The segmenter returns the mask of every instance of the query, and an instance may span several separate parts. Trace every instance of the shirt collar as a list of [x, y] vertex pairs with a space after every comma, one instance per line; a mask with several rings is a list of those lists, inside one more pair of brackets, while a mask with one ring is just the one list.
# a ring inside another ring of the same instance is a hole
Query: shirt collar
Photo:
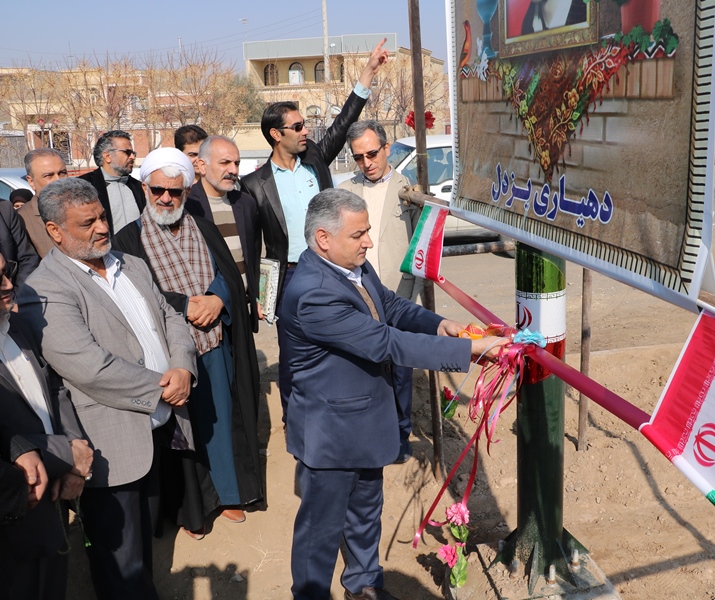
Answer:
[[315, 254], [333, 268], [342, 274], [347, 277], [350, 281], [362, 286], [361, 282], [362, 268], [358, 267], [352, 270], [342, 267], [330, 261], [319, 254]]
[[[120, 272], [121, 268], [121, 262], [117, 257], [110, 252], [102, 257], [108, 277]], [[85, 272], [91, 275], [100, 275], [86, 264], [68, 256], [67, 258]]]
[[[291, 169], [284, 168], [279, 166], [271, 160], [270, 160], [272, 171], [274, 177], [277, 172], [289, 172]], [[302, 162], [299, 155], [296, 155], [296, 162], [294, 168], [291, 172], [294, 172], [301, 166]]]
[[393, 168], [390, 166], [385, 176], [380, 179], [376, 181], [372, 181], [366, 178], [364, 174], [361, 173], [363, 180], [363, 184], [367, 184], [376, 185], [386, 182], [390, 180], [393, 174]]

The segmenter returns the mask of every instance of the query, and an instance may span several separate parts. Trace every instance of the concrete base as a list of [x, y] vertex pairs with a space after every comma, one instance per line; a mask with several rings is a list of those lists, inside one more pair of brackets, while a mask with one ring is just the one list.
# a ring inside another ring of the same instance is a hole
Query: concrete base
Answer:
[[498, 553], [497, 544], [481, 544], [469, 557], [469, 574], [467, 584], [462, 588], [457, 589], [449, 587], [449, 572], [444, 579], [443, 592], [446, 600], [470, 600], [478, 598], [488, 600], [532, 600], [542, 598], [548, 600], [621, 600], [620, 596], [593, 560], [587, 555], [580, 555], [578, 568], [569, 567], [576, 584], [576, 586], [557, 577], [556, 582], [552, 584], [547, 583], [546, 578], [541, 575], [537, 580], [533, 595], [528, 592], [528, 580], [523, 565], [519, 564], [514, 572], [510, 572], [505, 565], [498, 563], [489, 568]]

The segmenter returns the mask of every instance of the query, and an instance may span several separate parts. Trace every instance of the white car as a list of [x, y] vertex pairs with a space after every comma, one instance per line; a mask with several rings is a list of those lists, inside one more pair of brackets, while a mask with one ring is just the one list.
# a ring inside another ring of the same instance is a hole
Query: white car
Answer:
[[[451, 198], [454, 175], [452, 140], [452, 135], [426, 135], [427, 161], [429, 191], [437, 197], [448, 202]], [[390, 153], [388, 161], [393, 168], [404, 176], [413, 184], [417, 183], [416, 141], [414, 136], [396, 140], [390, 146]], [[462, 242], [495, 240], [499, 237], [495, 232], [449, 215], [445, 227], [445, 242], [451, 244]], [[333, 182], [336, 187], [340, 183], [352, 177], [354, 173], [343, 173], [333, 176]]]
[[10, 193], [16, 189], [23, 188], [32, 190], [26, 178], [26, 171], [22, 168], [0, 168], [0, 200], [9, 200]]

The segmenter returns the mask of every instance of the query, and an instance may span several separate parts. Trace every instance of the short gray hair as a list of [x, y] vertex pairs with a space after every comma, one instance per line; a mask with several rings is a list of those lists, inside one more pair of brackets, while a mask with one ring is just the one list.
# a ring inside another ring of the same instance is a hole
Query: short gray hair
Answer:
[[367, 204], [363, 199], [348, 190], [337, 188], [329, 188], [319, 193], [311, 199], [307, 210], [304, 231], [306, 243], [311, 249], [316, 250], [315, 234], [319, 228], [324, 229], [335, 236], [343, 226], [343, 212], [359, 213], [367, 211]]
[[65, 223], [67, 206], [80, 206], [98, 202], [97, 190], [87, 181], [76, 178], [66, 178], [57, 180], [47, 185], [40, 193], [38, 200], [38, 207], [41, 218], [46, 223], [51, 221], [62, 227]]
[[204, 162], [209, 163], [209, 158], [211, 151], [212, 146], [215, 141], [220, 140], [227, 142], [237, 147], [236, 142], [232, 139], [228, 137], [220, 135], [213, 135], [206, 138], [201, 144], [198, 154], [198, 158], [204, 160]]
[[176, 167], [170, 165], [166, 165], [155, 170], [147, 174], [142, 180], [142, 182], [148, 184], [151, 175], [157, 171], [159, 171], [168, 178], [171, 179], [181, 176], [183, 179], [184, 174], [181, 170]]
[[362, 136], [368, 130], [373, 131], [376, 135], [381, 146], [384, 146], [387, 142], [387, 138], [385, 130], [381, 124], [377, 121], [372, 119], [368, 119], [353, 123], [348, 130], [346, 138], [352, 150], [352, 142]]
[[64, 163], [64, 159], [58, 151], [52, 148], [38, 148], [27, 153], [24, 158], [24, 166], [27, 174], [31, 175], [31, 166], [34, 161], [35, 160], [42, 157], [57, 157]]

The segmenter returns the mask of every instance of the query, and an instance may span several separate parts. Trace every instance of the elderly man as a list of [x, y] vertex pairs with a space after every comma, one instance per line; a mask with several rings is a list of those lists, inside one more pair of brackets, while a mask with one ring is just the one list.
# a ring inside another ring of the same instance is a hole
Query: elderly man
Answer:
[[[199, 385], [192, 391], [190, 407], [200, 462], [208, 469], [222, 509], [221, 515], [236, 523], [246, 519], [239, 506], [256, 502], [263, 498], [257, 431], [259, 380], [257, 360], [242, 278], [235, 261], [217, 226], [202, 217], [193, 217], [184, 211], [188, 189], [192, 184], [193, 170], [190, 159], [175, 148], [162, 148], [153, 151], [144, 159], [140, 173], [148, 203], [139, 224], [130, 224], [114, 238], [114, 245], [146, 260], [153, 272], [158, 285], [171, 305], [187, 318], [199, 357]], [[204, 513], [192, 516], [184, 510], [180, 517], [186, 530], [199, 538], [203, 536], [204, 519], [217, 505], [215, 498], [204, 493], [204, 498], [183, 505], [203, 504]]]
[[145, 205], [145, 201], [140, 182], [131, 176], [136, 154], [132, 146], [131, 136], [122, 130], [112, 130], [100, 136], [93, 150], [93, 157], [98, 168], [80, 177], [95, 187], [100, 202], [105, 211], [110, 234], [120, 231], [125, 225], [138, 219]]
[[8, 471], [0, 466], [3, 480], [0, 484], [3, 497], [14, 487], [16, 495], [15, 503], [0, 508], [0, 560], [3, 566], [3, 591], [0, 596], [15, 599], [64, 599], [67, 575], [67, 556], [59, 552], [66, 548], [63, 528], [67, 526], [67, 506], [63, 503], [57, 507], [53, 503], [56, 499], [69, 500], [77, 498], [83, 490], [85, 478], [91, 478], [92, 450], [84, 439], [70, 400], [64, 394], [57, 376], [42, 359], [28, 325], [21, 316], [11, 310], [14, 304], [11, 279], [17, 264], [0, 256], [0, 390], [2, 397], [0, 404], [0, 461], [14, 464], [13, 473], [21, 476], [22, 486], [6, 487]]
[[209, 135], [202, 128], [197, 125], [185, 125], [177, 129], [174, 134], [174, 141], [175, 147], [181, 151], [191, 160], [194, 170], [194, 175], [193, 184], [197, 183], [200, 177], [200, 173], [197, 165], [199, 149], [201, 144]]
[[244, 191], [234, 189], [238, 179], [238, 169], [240, 162], [240, 153], [233, 140], [222, 136], [210, 136], [201, 143], [196, 165], [201, 176], [200, 182], [192, 187], [186, 204], [186, 211], [191, 215], [203, 217], [217, 226], [230, 250], [234, 260], [242, 276], [251, 315], [253, 331], [257, 331], [260, 316], [256, 302], [258, 294], [258, 273], [260, 261], [261, 241], [256, 203], [253, 197]]
[[[394, 171], [388, 162], [390, 147], [384, 128], [375, 120], [365, 120], [352, 124], [348, 130], [347, 138], [353, 157], [360, 170], [356, 176], [339, 186], [350, 191], [365, 199], [373, 234], [373, 247], [367, 251], [367, 257], [383, 284], [401, 297], [416, 301], [423, 290], [423, 280], [400, 272], [400, 264], [406, 253], [420, 214], [417, 206], [400, 202], [398, 192], [410, 182], [402, 175]], [[405, 462], [412, 454], [409, 438], [412, 428], [411, 419], [412, 397], [412, 368], [394, 367], [393, 378], [400, 411], [400, 430], [401, 446], [397, 462]]]
[[341, 579], [347, 600], [388, 600], [394, 597], [383, 589], [383, 573], [379, 563], [380, 518], [382, 510], [382, 468], [395, 460], [399, 451], [398, 411], [392, 373], [393, 365], [443, 371], [467, 371], [472, 356], [493, 355], [505, 339], [489, 337], [474, 341], [437, 336], [457, 336], [463, 325], [447, 320], [395, 294], [383, 286], [365, 255], [372, 246], [366, 202], [348, 190], [332, 189], [320, 193], [311, 200], [306, 214], [305, 237], [308, 248], [301, 256], [293, 278], [286, 287], [281, 312], [292, 378], [286, 433], [288, 451], [296, 457], [301, 503], [295, 520], [291, 563], [294, 599], [329, 600], [333, 572], [341, 539], [345, 542], [346, 567]]
[[68, 176], [67, 168], [64, 160], [57, 150], [49, 148], [40, 148], [31, 151], [25, 155], [24, 162], [28, 182], [32, 187], [35, 193], [31, 200], [17, 211], [22, 218], [31, 241], [41, 259], [55, 246], [48, 235], [43, 222], [40, 216], [37, 199], [41, 191], [51, 182]]
[[39, 195], [39, 210], [55, 246], [20, 291], [19, 304], [40, 343], [43, 356], [64, 380], [82, 427], [94, 449], [93, 477], [84, 490], [81, 506], [86, 534], [92, 545], [87, 548], [93, 582], [98, 598], [158, 598], [152, 579], [152, 536], [158, 511], [156, 451], [160, 443], [182, 450], [194, 447], [186, 404], [196, 367], [194, 343], [184, 319], [170, 307], [153, 283], [150, 270], [140, 259], [112, 251], [105, 213], [94, 188], [82, 179], [67, 178], [50, 184]]

